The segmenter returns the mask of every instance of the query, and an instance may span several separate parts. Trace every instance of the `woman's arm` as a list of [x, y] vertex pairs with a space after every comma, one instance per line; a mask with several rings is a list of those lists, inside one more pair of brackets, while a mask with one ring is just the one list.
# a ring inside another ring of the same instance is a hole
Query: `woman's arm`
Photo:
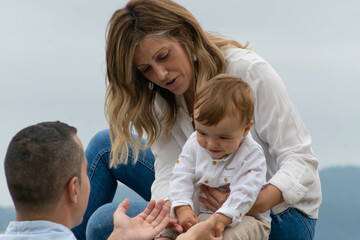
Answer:
[[290, 205], [297, 204], [305, 195], [314, 182], [318, 181], [317, 172], [318, 162], [311, 148], [311, 138], [305, 127], [303, 122], [300, 116], [292, 102], [287, 90], [281, 79], [274, 69], [263, 59], [255, 53], [249, 50], [229, 49], [224, 52], [228, 64], [226, 73], [241, 77], [250, 85], [254, 92], [255, 100], [255, 105], [254, 116], [255, 124], [252, 130], [254, 138], [262, 145], [266, 155], [268, 167], [268, 182], [280, 190], [284, 200]]
[[284, 201], [281, 191], [276, 187], [270, 184], [265, 187], [265, 188], [261, 190], [256, 200], [256, 201], [250, 210], [247, 214], [249, 215], [253, 215], [266, 212], [268, 210], [280, 203]]

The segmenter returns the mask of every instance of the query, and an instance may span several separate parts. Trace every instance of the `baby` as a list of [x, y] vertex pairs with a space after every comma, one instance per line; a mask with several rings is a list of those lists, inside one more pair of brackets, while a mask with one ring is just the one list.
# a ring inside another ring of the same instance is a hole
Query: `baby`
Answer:
[[[170, 181], [169, 199], [172, 203], [171, 210], [172, 216], [177, 218], [185, 232], [199, 221], [205, 221], [214, 213], [198, 200], [202, 193], [200, 187], [204, 185], [224, 191], [230, 191], [227, 199], [214, 214], [218, 214], [219, 220], [213, 232], [214, 237], [223, 235], [223, 240], [234, 239], [269, 239], [271, 217], [268, 212], [252, 217], [246, 215], [254, 203], [261, 189], [266, 182], [266, 160], [261, 147], [252, 137], [249, 131], [253, 125], [254, 98], [253, 93], [248, 84], [241, 79], [228, 75], [220, 74], [202, 85], [195, 94], [194, 115], [195, 131], [187, 140], [173, 170], [173, 175]], [[175, 239], [178, 233], [166, 228], [156, 239]]]

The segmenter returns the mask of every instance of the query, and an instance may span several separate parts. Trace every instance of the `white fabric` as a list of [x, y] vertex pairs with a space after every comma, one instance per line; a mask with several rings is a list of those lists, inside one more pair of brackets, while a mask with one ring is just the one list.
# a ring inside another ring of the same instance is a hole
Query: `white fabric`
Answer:
[[[266, 182], [266, 162], [264, 154], [259, 144], [254, 141], [250, 133], [243, 139], [240, 146], [233, 154], [221, 159], [212, 159], [205, 149], [200, 146], [197, 141], [197, 132], [194, 132], [185, 144], [176, 164], [173, 170], [173, 174], [170, 181], [169, 198], [172, 203], [171, 212], [174, 218], [174, 208], [178, 206], [190, 205], [196, 214], [205, 213], [212, 213], [206, 206], [199, 202], [198, 199], [202, 192], [200, 188], [202, 184], [212, 187], [219, 188], [229, 184], [231, 193], [228, 198], [217, 212], [221, 213], [232, 219], [232, 226], [242, 221], [243, 217], [249, 211], [262, 187]], [[270, 210], [268, 212], [258, 217], [270, 221]]]
[[[272, 209], [274, 213], [278, 213], [290, 207], [296, 208], [313, 218], [317, 218], [321, 199], [321, 187], [318, 172], [318, 162], [311, 148], [311, 138], [307, 131], [280, 78], [273, 68], [257, 54], [250, 50], [235, 48], [224, 48], [223, 53], [227, 63], [226, 73], [240, 77], [248, 83], [254, 91], [255, 99], [254, 125], [251, 130], [253, 138], [261, 145], [265, 153], [267, 164], [267, 181], [281, 190], [285, 201]], [[161, 198], [166, 199], [170, 180], [175, 161], [178, 157], [184, 144], [194, 130], [187, 114], [187, 108], [183, 96], [176, 96], [184, 110], [179, 115], [176, 123], [168, 136], [162, 135], [151, 147], [155, 157], [155, 180], [152, 186], [152, 198], [157, 200]], [[160, 114], [164, 101], [159, 97], [156, 101], [156, 111]]]
[[76, 240], [76, 239], [71, 230], [64, 226], [60, 224], [48, 221], [13, 221], [9, 223], [6, 232], [2, 235], [0, 235], [0, 240], [16, 240], [14, 239], [21, 240], [50, 240], [48, 239], [55, 240]]

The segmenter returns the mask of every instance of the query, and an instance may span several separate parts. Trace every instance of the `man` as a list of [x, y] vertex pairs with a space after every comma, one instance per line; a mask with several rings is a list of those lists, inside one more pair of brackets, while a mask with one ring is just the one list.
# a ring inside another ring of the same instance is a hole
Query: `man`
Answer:
[[[87, 163], [81, 141], [76, 135], [77, 129], [64, 123], [58, 122], [44, 122], [26, 128], [17, 133], [9, 144], [5, 159], [5, 170], [8, 187], [16, 209], [16, 221], [10, 222], [5, 234], [0, 236], [0, 240], [25, 239], [46, 239], [57, 240], [76, 239], [70, 229], [80, 224], [87, 206], [90, 189], [89, 180], [87, 174]], [[164, 201], [150, 201], [146, 209], [136, 217], [130, 218], [124, 214], [131, 203], [127, 198], [119, 206], [114, 215], [114, 230], [108, 239], [127, 240], [149, 240], [156, 236], [169, 223], [169, 208], [164, 206]], [[197, 236], [207, 229], [209, 233], [214, 224], [210, 222], [200, 225], [197, 230], [181, 235], [183, 240], [202, 239]], [[203, 239], [211, 239], [207, 237]]]

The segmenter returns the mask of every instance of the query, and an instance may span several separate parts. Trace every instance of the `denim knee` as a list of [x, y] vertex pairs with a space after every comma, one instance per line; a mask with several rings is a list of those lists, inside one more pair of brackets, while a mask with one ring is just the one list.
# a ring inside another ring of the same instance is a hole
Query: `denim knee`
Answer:
[[271, 230], [269, 238], [271, 240], [311, 240], [314, 238], [316, 219], [312, 219], [300, 211], [296, 209], [292, 208], [288, 208], [288, 209], [282, 212], [277, 214], [271, 213], [272, 220], [271, 225]]
[[86, 239], [89, 240], [100, 240], [104, 239], [104, 240], [108, 238], [113, 230], [113, 214], [117, 208], [118, 204], [114, 203], [110, 203], [102, 206], [95, 211], [89, 219], [86, 229]]
[[[117, 208], [119, 203], [109, 203], [102, 206], [93, 213], [88, 222], [86, 230], [86, 240], [98, 240], [107, 239], [110, 235], [113, 230], [113, 215]], [[126, 213], [128, 217], [135, 217], [145, 209], [148, 203], [149, 202], [132, 202], [129, 208]]]

